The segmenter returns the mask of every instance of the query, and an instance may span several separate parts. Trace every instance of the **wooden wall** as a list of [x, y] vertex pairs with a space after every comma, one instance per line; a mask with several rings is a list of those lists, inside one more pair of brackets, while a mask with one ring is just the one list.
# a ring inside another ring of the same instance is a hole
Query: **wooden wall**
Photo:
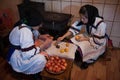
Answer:
[[15, 22], [19, 20], [19, 15], [17, 7], [17, 5], [21, 3], [23, 1], [21, 0], [0, 0], [0, 10], [9, 9], [11, 12], [13, 16], [12, 15], [13, 19], [13, 22]]

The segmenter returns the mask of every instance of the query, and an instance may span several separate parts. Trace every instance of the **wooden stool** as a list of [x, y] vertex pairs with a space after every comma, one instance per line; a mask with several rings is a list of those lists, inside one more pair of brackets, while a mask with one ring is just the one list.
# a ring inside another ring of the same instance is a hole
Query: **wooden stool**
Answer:
[[53, 74], [48, 72], [44, 69], [41, 73], [40, 75], [42, 76], [42, 80], [70, 80], [71, 72], [73, 64], [73, 60], [67, 59], [66, 60], [68, 64], [67, 69], [65, 70], [66, 71], [60, 74]]

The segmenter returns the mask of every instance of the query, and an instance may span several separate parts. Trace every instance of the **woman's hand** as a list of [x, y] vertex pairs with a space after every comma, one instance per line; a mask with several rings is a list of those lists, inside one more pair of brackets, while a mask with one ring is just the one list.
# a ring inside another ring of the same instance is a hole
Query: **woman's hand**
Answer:
[[51, 44], [53, 40], [50, 38], [48, 38], [43, 42], [44, 43], [39, 46], [41, 50], [44, 50], [51, 46]]
[[48, 58], [49, 57], [47, 53], [45, 51], [41, 51], [40, 54], [43, 55]]
[[75, 38], [75, 40], [80, 41], [89, 41], [89, 38], [82, 35], [76, 35]]
[[63, 37], [59, 37], [57, 40], [57, 42], [59, 42], [63, 40], [65, 38]]
[[53, 39], [53, 37], [52, 36], [48, 34], [43, 34], [45, 35], [40, 35], [39, 38], [40, 39], [46, 40], [48, 38]]
[[58, 38], [57, 41], [59, 42], [63, 40], [65, 38], [73, 34], [71, 33], [73, 32], [68, 31], [68, 32], [63, 35], [63, 36]]
[[89, 38], [83, 37], [82, 38], [81, 36], [80, 41], [89, 41]]
[[35, 45], [37, 47], [39, 47], [42, 43], [43, 45], [43, 41], [39, 39], [35, 40], [34, 46]]

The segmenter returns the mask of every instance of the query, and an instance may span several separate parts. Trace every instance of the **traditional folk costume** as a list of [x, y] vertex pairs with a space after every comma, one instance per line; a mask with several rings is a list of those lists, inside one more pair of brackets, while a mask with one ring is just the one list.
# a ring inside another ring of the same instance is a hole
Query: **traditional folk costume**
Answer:
[[[45, 66], [46, 62], [46, 60], [44, 56], [39, 53], [40, 52], [40, 48], [39, 47], [35, 47], [34, 44], [33, 34], [30, 28], [28, 27], [24, 27], [20, 29], [20, 27], [18, 26], [14, 28], [10, 34], [9, 38], [10, 42], [12, 45], [11, 50], [12, 48], [12, 55], [8, 58], [10, 58], [9, 61], [9, 63], [16, 72], [21, 72], [27, 74], [34, 74], [39, 72], [42, 71]], [[22, 26], [26, 26], [28, 25], [22, 24]]]
[[82, 34], [78, 34], [80, 30], [81, 30], [82, 26], [82, 25], [77, 26], [77, 25], [79, 22], [80, 21], [76, 21], [69, 30], [70, 31], [74, 34], [72, 35], [76, 35], [77, 34], [80, 36], [84, 36], [89, 38], [89, 41], [80, 41], [80, 42], [75, 40], [75, 37], [72, 38], [71, 41], [78, 46], [81, 50], [82, 61], [85, 62], [90, 63], [94, 62], [97, 58], [105, 52], [106, 48], [106, 40], [107, 40], [105, 36], [106, 29], [106, 25], [102, 20], [101, 18], [97, 17], [96, 17], [95, 21], [93, 25], [94, 26], [90, 26], [90, 36], [87, 32], [86, 30], [85, 33]]
[[20, 26], [15, 27], [11, 32], [9, 38], [11, 44], [12, 44], [11, 48], [12, 52], [11, 56], [9, 56], [9, 63], [15, 71], [20, 72], [27, 74], [34, 74], [39, 72], [42, 71], [45, 66], [46, 62], [46, 60], [44, 56], [39, 53], [40, 52], [40, 48], [39, 47], [35, 47], [34, 44], [33, 34], [30, 28], [28, 27], [27, 26], [28, 25], [22, 24], [22, 26], [26, 26], [27, 27], [24, 27], [20, 29]]
[[19, 72], [25, 74], [36, 74], [40, 72], [44, 69], [46, 63], [46, 59], [45, 56], [40, 54], [40, 48], [35, 46], [35, 38], [37, 38], [39, 34], [39, 32], [34, 29], [34, 31], [32, 27], [37, 27], [35, 26], [39, 27], [39, 25], [40, 25], [42, 21], [40, 13], [33, 9], [34, 10], [30, 10], [28, 15], [27, 16], [25, 20], [23, 19], [17, 22], [14, 27], [12, 31], [10, 32], [9, 39], [11, 45], [8, 56], [8, 61], [9, 63], [16, 72]]

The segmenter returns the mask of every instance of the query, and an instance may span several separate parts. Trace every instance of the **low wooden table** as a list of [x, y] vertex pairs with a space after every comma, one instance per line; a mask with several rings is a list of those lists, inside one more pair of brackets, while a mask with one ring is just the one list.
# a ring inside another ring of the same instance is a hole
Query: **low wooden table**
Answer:
[[69, 59], [66, 59], [66, 60], [68, 64], [67, 68], [63, 73], [59, 74], [53, 74], [48, 72], [44, 69], [41, 73], [40, 75], [41, 75], [43, 80], [70, 80], [71, 72], [73, 65], [73, 60]]

